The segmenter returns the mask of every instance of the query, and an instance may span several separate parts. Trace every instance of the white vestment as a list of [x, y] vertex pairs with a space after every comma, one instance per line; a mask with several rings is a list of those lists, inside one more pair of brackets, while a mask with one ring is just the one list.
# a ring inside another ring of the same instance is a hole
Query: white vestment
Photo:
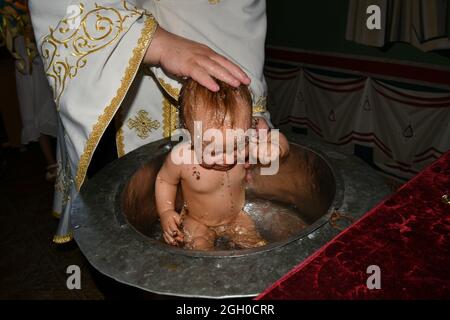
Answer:
[[30, 10], [39, 50], [44, 61], [47, 77], [52, 88], [60, 119], [58, 150], [60, 173], [56, 186], [55, 203], [55, 213], [61, 216], [60, 225], [53, 241], [60, 243], [71, 240], [70, 205], [85, 180], [86, 172], [94, 152], [108, 124], [113, 120], [117, 130], [116, 139], [119, 157], [143, 145], [170, 135], [178, 124], [178, 114], [172, 98], [177, 99], [181, 85], [177, 80], [170, 77], [160, 68], [140, 65], [158, 24], [170, 32], [204, 44], [241, 66], [252, 80], [250, 87], [253, 95], [253, 113], [269, 118], [266, 109], [266, 85], [263, 74], [264, 48], [266, 29], [265, 0], [87, 0], [81, 1], [59, 0], [30, 0]]
[[[42, 133], [56, 138], [57, 128], [57, 124], [55, 103], [52, 98], [51, 90], [48, 84], [43, 68], [41, 57], [35, 57], [31, 64], [22, 71], [19, 67], [19, 61], [16, 61], [16, 85], [22, 121], [21, 144], [27, 144], [32, 141], [37, 141]], [[15, 49], [22, 58], [26, 62], [27, 56], [25, 41], [23, 36], [20, 36], [15, 39]]]

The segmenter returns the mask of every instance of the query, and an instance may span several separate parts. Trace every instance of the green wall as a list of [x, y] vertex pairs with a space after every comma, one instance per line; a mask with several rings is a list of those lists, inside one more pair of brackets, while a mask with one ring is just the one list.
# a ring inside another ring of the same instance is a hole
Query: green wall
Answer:
[[[267, 0], [268, 29], [267, 40], [267, 45], [284, 46], [307, 50], [341, 53], [411, 61], [439, 65], [450, 66], [450, 57], [443, 56], [433, 52], [425, 53], [406, 43], [396, 43], [388, 49], [384, 51], [378, 48], [362, 45], [345, 40], [348, 0]], [[450, 6], [448, 17], [450, 18]]]

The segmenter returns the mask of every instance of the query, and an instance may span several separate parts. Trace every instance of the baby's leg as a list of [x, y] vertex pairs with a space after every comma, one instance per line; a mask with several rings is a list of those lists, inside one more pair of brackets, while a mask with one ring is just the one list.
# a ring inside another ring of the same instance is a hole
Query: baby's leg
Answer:
[[240, 247], [245, 248], [250, 248], [259, 247], [267, 244], [266, 240], [262, 238], [257, 230], [254, 222], [245, 212], [241, 210], [236, 219], [232, 224], [229, 230], [229, 234], [230, 240]]
[[193, 250], [210, 250], [214, 249], [214, 243], [216, 236], [214, 232], [210, 228], [203, 224], [187, 216], [185, 216], [183, 220], [183, 224], [184, 238], [185, 248]]

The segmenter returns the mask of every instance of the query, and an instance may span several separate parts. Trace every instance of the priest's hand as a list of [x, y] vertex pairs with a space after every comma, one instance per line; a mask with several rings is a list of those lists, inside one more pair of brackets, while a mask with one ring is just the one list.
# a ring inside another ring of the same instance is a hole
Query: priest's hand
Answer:
[[247, 85], [250, 83], [250, 79], [240, 67], [223, 56], [218, 54], [205, 45], [192, 41], [169, 32], [158, 26], [152, 41], [148, 49], [144, 58], [144, 63], [161, 66], [166, 72], [181, 77], [189, 77], [193, 79], [210, 90], [215, 92], [220, 89], [213, 78], [221, 80], [232, 86], [237, 87], [242, 84]]

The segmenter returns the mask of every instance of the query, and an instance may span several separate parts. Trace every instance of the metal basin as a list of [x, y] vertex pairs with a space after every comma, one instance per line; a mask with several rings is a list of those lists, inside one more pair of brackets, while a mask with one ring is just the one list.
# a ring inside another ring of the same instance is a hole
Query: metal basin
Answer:
[[[389, 191], [377, 173], [357, 158], [341, 153], [338, 148], [293, 135], [288, 137], [291, 142], [290, 156], [281, 163], [279, 173], [273, 176], [261, 176], [257, 168], [246, 191], [246, 211], [254, 220], [261, 234], [269, 243], [261, 248], [236, 250], [219, 245], [214, 251], [193, 251], [167, 245], [161, 240], [159, 222], [156, 214], [154, 192], [155, 177], [170, 148], [170, 141], [162, 140], [142, 147], [109, 165], [85, 185], [73, 205], [72, 214], [75, 238], [90, 263], [101, 272], [120, 282], [155, 293], [177, 296], [218, 298], [255, 296], [323, 245], [380, 201]], [[177, 197], [178, 208], [183, 202], [182, 197]], [[336, 218], [336, 209], [345, 219]], [[133, 185], [139, 185], [138, 192], [134, 191]]]
[[[117, 218], [121, 224], [125, 223], [122, 215], [125, 215], [126, 222], [139, 232], [148, 237], [152, 244], [170, 252], [194, 256], [231, 256], [244, 255], [268, 250], [285, 245], [308, 234], [326, 220], [321, 218], [326, 215], [330, 206], [339, 207], [342, 197], [342, 193], [336, 194], [337, 179], [326, 161], [314, 151], [298, 145], [291, 143], [289, 156], [280, 163], [280, 171], [275, 175], [261, 175], [258, 167], [252, 170], [252, 179], [246, 189], [246, 203], [244, 209], [255, 222], [260, 234], [268, 241], [268, 245], [254, 249], [247, 249], [237, 250], [223, 241], [217, 241], [216, 250], [210, 251], [196, 251], [183, 249], [164, 244], [155, 205], [154, 188], [156, 176], [167, 154], [163, 153], [141, 167], [129, 180], [122, 194], [122, 205]], [[182, 193], [179, 187], [176, 206], [179, 213], [183, 203]], [[170, 143], [159, 147], [168, 152], [171, 147]]]

